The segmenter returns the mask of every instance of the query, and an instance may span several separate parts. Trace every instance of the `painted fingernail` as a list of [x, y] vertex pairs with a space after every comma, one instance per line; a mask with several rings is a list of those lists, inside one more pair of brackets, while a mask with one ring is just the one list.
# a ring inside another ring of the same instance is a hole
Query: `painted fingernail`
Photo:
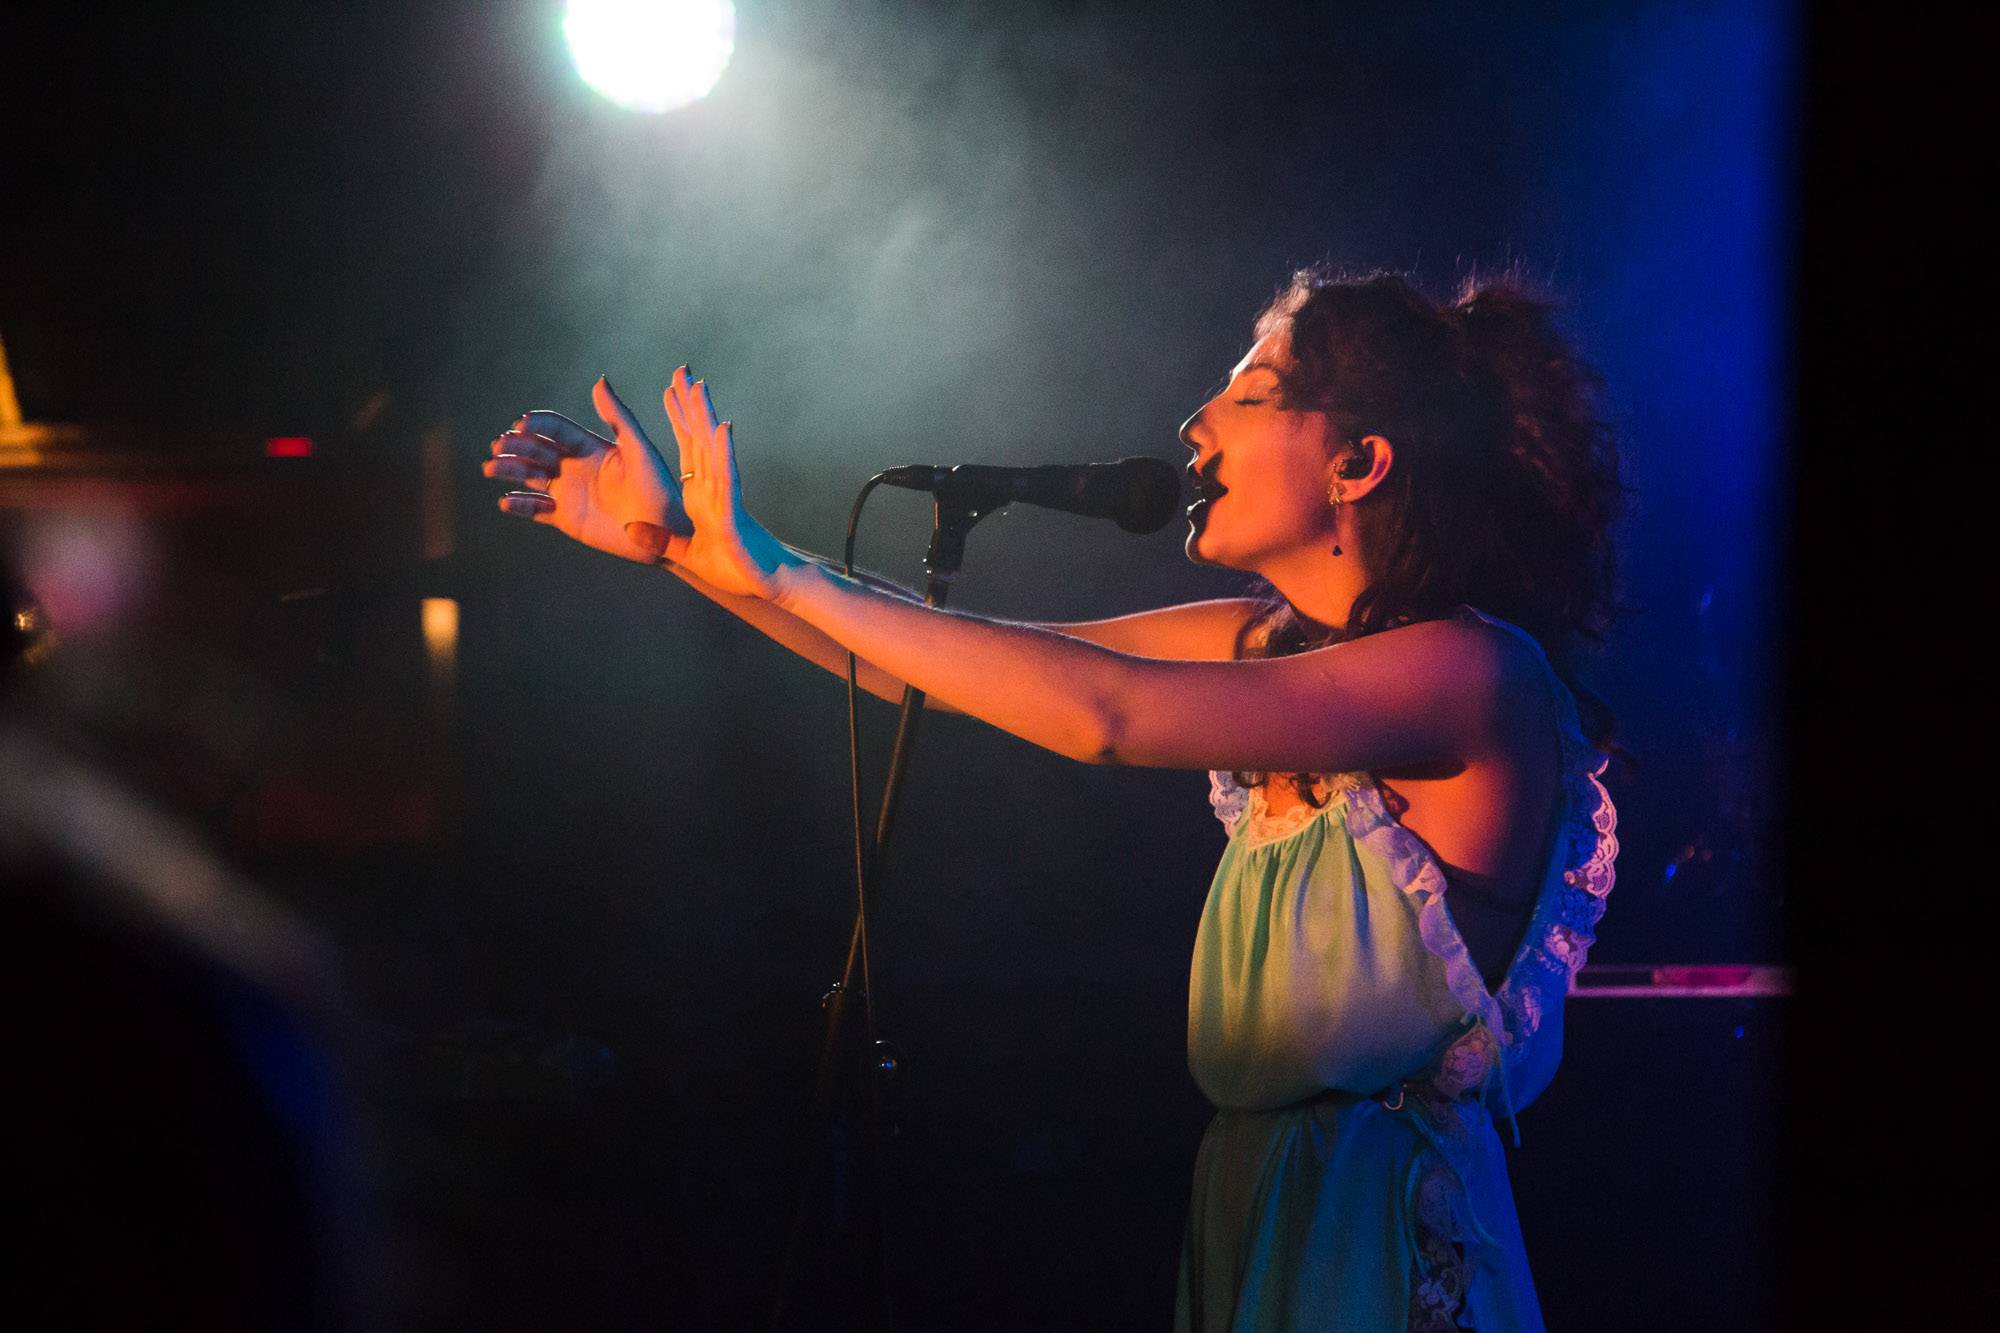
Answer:
[[525, 426], [525, 415], [517, 418], [509, 427], [509, 432], [521, 432]]

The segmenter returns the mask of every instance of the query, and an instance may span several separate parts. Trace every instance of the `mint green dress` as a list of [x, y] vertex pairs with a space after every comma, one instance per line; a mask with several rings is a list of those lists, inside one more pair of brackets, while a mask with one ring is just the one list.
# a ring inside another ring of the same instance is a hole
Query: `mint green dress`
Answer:
[[1212, 802], [1229, 835], [1195, 941], [1189, 1000], [1189, 1067], [1218, 1111], [1199, 1148], [1179, 1284], [1176, 1325], [1181, 1330], [1450, 1330], [1520, 1333], [1543, 1328], [1496, 1126], [1527, 1106], [1548, 1084], [1560, 1059], [1564, 995], [1591, 942], [1613, 880], [1616, 810], [1598, 779], [1605, 758], [1582, 734], [1573, 697], [1523, 630], [1468, 609], [1463, 612], [1531, 644], [1556, 703], [1563, 775], [1548, 856], [1525, 933], [1497, 990], [1488, 990], [1450, 913], [1445, 872], [1434, 853], [1387, 810], [1382, 791], [1369, 774], [1336, 775], [1327, 804], [1274, 816], [1225, 773], [1211, 774]]

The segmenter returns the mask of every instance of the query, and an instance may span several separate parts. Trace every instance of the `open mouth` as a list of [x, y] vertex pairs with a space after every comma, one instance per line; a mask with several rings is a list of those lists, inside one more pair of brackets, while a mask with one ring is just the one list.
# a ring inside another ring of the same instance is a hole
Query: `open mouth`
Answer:
[[1212, 467], [1206, 474], [1190, 467], [1188, 470], [1195, 498], [1185, 511], [1187, 517], [1191, 520], [1198, 518], [1217, 500], [1227, 493], [1227, 488], [1215, 480]]

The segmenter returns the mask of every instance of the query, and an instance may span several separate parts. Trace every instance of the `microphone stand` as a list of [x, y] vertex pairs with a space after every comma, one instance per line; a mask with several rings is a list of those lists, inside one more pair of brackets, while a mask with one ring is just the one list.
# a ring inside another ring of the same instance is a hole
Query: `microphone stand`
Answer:
[[[819, 999], [825, 1015], [821, 1065], [821, 1085], [831, 1167], [831, 1219], [835, 1232], [853, 1232], [856, 1193], [866, 1217], [851, 1264], [864, 1272], [870, 1288], [862, 1312], [875, 1314], [877, 1327], [893, 1326], [885, 1245], [887, 1145], [902, 1132], [893, 1095], [903, 1061], [894, 1046], [880, 1035], [872, 993], [867, 920], [867, 893], [880, 884], [925, 693], [906, 684], [873, 837], [863, 858], [860, 890], [842, 977]], [[925, 606], [942, 607], [963, 562], [967, 534], [979, 520], [1010, 501], [990, 495], [942, 493], [935, 502], [933, 530], [925, 558]], [[865, 1083], [858, 1096], [854, 1084], [840, 1077], [837, 1097], [828, 1097], [826, 1083], [839, 1076], [834, 1071], [863, 1073]], [[859, 969], [863, 1031], [855, 1033], [848, 1014]], [[781, 1284], [773, 1325], [782, 1322], [785, 1291]], [[850, 1121], [858, 1114], [864, 1132], [857, 1146]]]

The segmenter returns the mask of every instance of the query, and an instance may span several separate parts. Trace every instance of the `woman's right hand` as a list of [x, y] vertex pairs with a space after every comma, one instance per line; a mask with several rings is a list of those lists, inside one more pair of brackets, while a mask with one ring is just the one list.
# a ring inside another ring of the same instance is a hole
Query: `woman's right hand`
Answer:
[[636, 562], [651, 563], [684, 550], [693, 529], [685, 513], [676, 473], [668, 465], [603, 378], [592, 389], [593, 405], [613, 436], [607, 439], [555, 411], [530, 411], [491, 443], [493, 455], [482, 467], [486, 476], [516, 483], [522, 488], [500, 497], [501, 511], [554, 527], [586, 545]]

